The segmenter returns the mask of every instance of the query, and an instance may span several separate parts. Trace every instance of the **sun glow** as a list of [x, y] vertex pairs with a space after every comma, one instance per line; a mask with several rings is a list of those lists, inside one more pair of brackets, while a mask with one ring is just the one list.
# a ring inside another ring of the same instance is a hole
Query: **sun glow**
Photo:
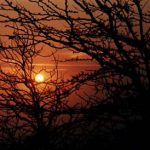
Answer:
[[45, 79], [43, 75], [41, 74], [37, 74], [35, 77], [35, 81], [38, 82], [44, 82]]

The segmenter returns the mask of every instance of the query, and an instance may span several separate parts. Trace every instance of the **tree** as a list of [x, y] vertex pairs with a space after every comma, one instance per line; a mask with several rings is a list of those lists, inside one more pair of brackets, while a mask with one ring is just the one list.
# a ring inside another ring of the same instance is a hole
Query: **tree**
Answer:
[[[42, 148], [48, 146], [50, 141], [49, 137], [51, 132], [57, 127], [63, 123], [67, 121], [68, 114], [70, 113], [70, 109], [72, 109], [75, 107], [68, 104], [68, 96], [77, 88], [72, 85], [64, 80], [59, 74], [58, 67], [54, 52], [47, 56], [43, 56], [42, 53], [43, 48], [39, 46], [38, 47], [34, 45], [34, 35], [31, 41], [27, 36], [25, 40], [25, 38], [21, 38], [18, 30], [15, 31], [15, 37], [11, 38], [11, 43], [7, 44], [1, 43], [0, 62], [1, 60], [0, 77], [0, 135], [0, 143], [3, 142], [9, 145], [16, 142], [23, 141], [26, 137], [31, 136], [35, 136], [36, 145]], [[47, 68], [46, 66], [38, 67], [35, 61], [38, 56], [40, 60], [40, 57], [49, 57], [49, 59], [54, 58], [54, 68]], [[41, 82], [36, 81], [35, 78], [36, 74], [41, 73], [45, 73], [45, 81]], [[74, 120], [72, 116], [69, 121]]]
[[[83, 0], [79, 1], [76, 0], [72, 1], [65, 0], [62, 5], [57, 4], [53, 1], [49, 1], [29, 0], [30, 3], [36, 4], [40, 11], [38, 12], [34, 12], [25, 8], [20, 5], [17, 5], [7, 0], [5, 2], [6, 4], [0, 9], [5, 10], [9, 10], [13, 11], [17, 13], [16, 17], [1, 15], [4, 18], [3, 22], [15, 22], [20, 25], [31, 30], [34, 34], [37, 43], [42, 42], [50, 46], [60, 48], [67, 48], [77, 52], [82, 52], [88, 55], [93, 59], [99, 64], [102, 75], [98, 74], [106, 81], [106, 85], [111, 84], [110, 87], [115, 85], [115, 87], [127, 84], [131, 84], [131, 89], [136, 88], [136, 90], [141, 91], [149, 89], [150, 82], [149, 59], [150, 55], [149, 48], [149, 21], [150, 21], [148, 8], [145, 8], [148, 3], [148, 0], [141, 0], [143, 1], [136, 0], [130, 1], [126, 0], [122, 1], [118, 0], [111, 1], [101, 0], [87, 1]], [[64, 27], [56, 27], [55, 22], [60, 24], [64, 24]], [[25, 35], [27, 31], [22, 31], [22, 34]], [[113, 81], [113, 84], [110, 83], [110, 77]], [[20, 31], [23, 28], [19, 28]], [[107, 75], [109, 79], [106, 77]]]
[[[81, 52], [87, 54], [93, 60], [99, 64], [99, 69], [92, 73], [81, 73], [71, 79], [65, 87], [69, 88], [70, 92], [70, 84], [74, 87], [71, 93], [81, 85], [90, 80], [95, 82], [95, 88], [96, 92], [102, 92], [107, 93], [102, 98], [107, 101], [109, 100], [114, 101], [118, 98], [130, 97], [139, 95], [149, 91], [150, 85], [150, 65], [149, 61], [150, 57], [150, 29], [149, 25], [150, 21], [150, 14], [147, 6], [149, 1], [145, 0], [140, 1], [136, 0], [128, 1], [130, 0], [86, 0], [88, 1], [82, 0], [64, 0], [62, 5], [61, 5], [49, 0], [28, 0], [28, 3], [33, 4], [38, 8], [38, 11], [29, 9], [18, 3], [8, 0], [6, 0], [0, 4], [0, 14], [1, 18], [0, 22], [5, 25], [8, 29], [12, 29], [9, 34], [0, 35], [11, 40], [20, 39], [24, 41], [35, 41], [33, 42], [26, 42], [25, 47], [29, 48], [39, 46], [41, 43], [47, 45], [52, 48], [62, 51], [66, 49], [79, 53]], [[86, 98], [79, 95], [81, 99], [82, 99], [90, 104], [100, 105], [100, 107], [105, 108], [99, 100], [99, 97], [94, 97], [91, 103], [91, 97]], [[85, 109], [71, 109], [70, 114], [77, 114], [81, 115], [88, 111], [85, 106]], [[55, 95], [52, 101], [57, 103], [57, 90], [51, 95], [49, 90], [48, 94], [44, 92], [44, 97], [51, 98]], [[58, 85], [58, 94], [61, 86], [62, 86], [61, 91], [64, 87], [64, 82], [56, 83], [54, 84]], [[32, 85], [35, 89], [32, 96], [39, 100], [35, 85]], [[110, 108], [109, 104], [107, 109], [101, 109], [103, 115]], [[6, 50], [11, 52], [14, 48], [7, 46]], [[1, 45], [2, 53], [5, 52], [5, 46]], [[60, 113], [67, 113], [69, 110], [64, 110]], [[112, 107], [116, 107], [115, 102], [114, 102]], [[11, 75], [11, 80], [15, 77]], [[11, 85], [12, 81], [9, 81], [9, 85]], [[5, 12], [14, 12], [9, 14]], [[38, 113], [35, 113], [39, 119]], [[5, 73], [1, 71], [3, 76]], [[2, 95], [3, 99], [6, 95]], [[26, 53], [29, 53], [29, 49]], [[66, 92], [66, 89], [62, 91]], [[64, 92], [60, 94], [64, 95]], [[120, 109], [116, 111], [118, 113]], [[51, 110], [52, 108], [46, 109]], [[4, 81], [7, 82], [8, 79]]]

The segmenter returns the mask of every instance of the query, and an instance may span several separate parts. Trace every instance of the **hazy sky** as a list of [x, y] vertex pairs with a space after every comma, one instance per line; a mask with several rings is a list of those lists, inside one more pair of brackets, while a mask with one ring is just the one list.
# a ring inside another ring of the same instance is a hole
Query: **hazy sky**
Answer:
[[[86, 56], [82, 53], [78, 54], [74, 54], [70, 51], [60, 51], [59, 53], [59, 57], [64, 58], [64, 57], [69, 58], [74, 58], [78, 56], [78, 55], [84, 57]], [[38, 9], [34, 3], [31, 3], [29, 4], [28, 0], [12, 0], [12, 1], [20, 3], [26, 7], [32, 10], [32, 11], [35, 10], [33, 11], [38, 11]], [[60, 5], [63, 5], [64, 0], [51, 0]], [[48, 62], [48, 61], [45, 57], [44, 59], [40, 59], [39, 63], [43, 63], [41, 64]], [[149, 8], [150, 7], [150, 0], [146, 1], [149, 2], [148, 4], [147, 2], [146, 8]], [[2, 33], [7, 31], [2, 29], [4, 28], [1, 27], [0, 30], [1, 34]], [[48, 53], [48, 47], [46, 47], [46, 52], [44, 53]], [[4, 0], [0, 0], [1, 1], [0, 3], [6, 1]], [[72, 3], [72, 0], [70, 0], [68, 1]], [[94, 1], [96, 0], [92, 0]], [[1, 26], [2, 26], [1, 24], [0, 25]]]
[[[65, 58], [67, 59], [71, 58], [75, 58], [79, 56], [84, 57], [85, 57], [85, 54], [82, 53], [78, 54], [73, 54], [73, 52], [71, 51], [60, 51], [58, 55], [60, 55], [57, 57], [61, 58]], [[20, 3], [20, 4], [29, 9], [31, 9], [31, 11], [38, 11], [38, 7], [33, 3], [29, 3], [28, 0], [12, 0], [12, 1]], [[9, 32], [7, 28], [7, 30], [1, 27], [3, 26], [0, 24], [1, 28], [0, 29], [1, 35], [2, 33], [5, 34]], [[42, 58], [44, 59], [40, 59], [38, 62], [42, 64], [45, 62], [45, 63], [48, 62], [48, 58]], [[58, 4], [62, 5], [63, 0], [52, 0], [54, 1]], [[49, 47], [45, 46], [45, 53], [46, 53], [50, 52], [47, 50], [50, 49]], [[6, 0], [1, 0], [1, 3], [5, 1]], [[72, 0], [70, 0], [71, 3]], [[8, 13], [10, 13], [9, 11]]]

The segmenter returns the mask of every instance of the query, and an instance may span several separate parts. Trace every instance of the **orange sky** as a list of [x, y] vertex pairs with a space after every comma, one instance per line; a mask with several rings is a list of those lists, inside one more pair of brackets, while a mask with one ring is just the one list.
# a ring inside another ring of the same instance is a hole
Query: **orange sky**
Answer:
[[[81, 53], [76, 54], [70, 51], [66, 51], [68, 50], [64, 51], [60, 51], [58, 54], [58, 58], [66, 58], [66, 59], [79, 57], [81, 58], [85, 58], [86, 56], [85, 54]], [[35, 10], [33, 11], [38, 11], [38, 9], [35, 4], [27, 2], [29, 1], [27, 0], [12, 0], [12, 1], [20, 3], [20, 4], [25, 6], [27, 8], [31, 9], [32, 11]], [[0, 29], [0, 33], [3, 34], [8, 33], [8, 29], [3, 28], [2, 25], [3, 24], [0, 24], [1, 28]], [[43, 46], [45, 47], [44, 49], [44, 53], [45, 55], [49, 53], [51, 49], [52, 48], [47, 47], [49, 46]], [[48, 61], [46, 60], [50, 58], [42, 58], [44, 59], [40, 58], [42, 59], [38, 60], [38, 62], [42, 63], [42, 64], [47, 62]], [[62, 3], [60, 3], [60, 0], [55, 0], [56, 3], [62, 5]], [[1, 0], [1, 2], [2, 2], [6, 0]]]
[[[69, 51], [65, 50], [67, 51], [60, 51], [57, 56], [57, 58], [64, 58], [68, 59], [71, 58], [82, 57], [82, 58], [86, 57], [86, 55], [82, 53], [76, 54], [72, 53], [74, 52]], [[12, 1], [20, 3], [20, 4], [25, 6], [26, 7], [35, 11], [38, 11], [38, 8], [34, 5], [36, 4], [31, 3], [29, 4], [28, 0], [12, 0]], [[48, 64], [49, 66], [50, 61], [49, 63], [49, 58], [39, 58], [41, 59], [37, 60], [38, 64]], [[44, 49], [44, 53], [45, 55], [49, 53], [51, 50], [52, 49], [46, 46]], [[60, 5], [63, 5], [63, 0], [51, 0]], [[1, 24], [0, 23], [1, 28], [0, 26], [0, 34], [4, 33], [4, 35], [6, 31], [7, 32], [9, 31], [4, 30]], [[82, 63], [82, 65], [93, 65], [93, 63], [89, 62], [90, 63], [85, 62], [87, 63]], [[146, 6], [146, 8], [149, 8], [150, 6], [150, 1]], [[81, 63], [75, 63], [74, 65], [81, 65]], [[72, 5], [72, 1], [74, 0], [69, 0], [70, 4], [71, 5]], [[5, 1], [6, 0], [1, 0], [0, 4], [1, 3]], [[67, 63], [65, 65], [69, 64], [68, 65], [71, 63]], [[73, 63], [71, 64], [72, 66], [73, 64]]]
[[[95, 65], [96, 64], [91, 61], [87, 62], [87, 61], [85, 62], [71, 62], [59, 63], [58, 65], [59, 67], [60, 65], [59, 70], [63, 75], [66, 79], [75, 74], [80, 72], [81, 71], [94, 69], [93, 67], [94, 65], [96, 69], [98, 65], [95, 66]], [[80, 57], [78, 58], [83, 58], [88, 57], [85, 54], [81, 53], [74, 53], [71, 51], [67, 50], [63, 51], [62, 50], [58, 52], [56, 58], [60, 60], [63, 58], [63, 59], [67, 58], [65, 59], [75, 58]], [[44, 58], [40, 57], [36, 59], [35, 60], [35, 65], [40, 68], [44, 66], [46, 66], [48, 68], [52, 68], [54, 62], [50, 61], [50, 58], [42, 57]], [[26, 7], [35, 11], [38, 11], [38, 8], [34, 6], [36, 5], [30, 4], [30, 6], [27, 0], [11, 0], [15, 2], [17, 2], [16, 1], [20, 3]], [[43, 54], [46, 55], [51, 53], [52, 48], [48, 47], [49, 46], [44, 46], [44, 49]], [[2, 63], [2, 61], [0, 61], [0, 66], [6, 70], [10, 70], [10, 66], [6, 63]], [[0, 23], [1, 28], [0, 29], [0, 34], [8, 34], [8, 31], [5, 27], [4, 29]], [[55, 2], [60, 3], [60, 0], [55, 0]], [[3, 0], [0, 2], [5, 1]]]

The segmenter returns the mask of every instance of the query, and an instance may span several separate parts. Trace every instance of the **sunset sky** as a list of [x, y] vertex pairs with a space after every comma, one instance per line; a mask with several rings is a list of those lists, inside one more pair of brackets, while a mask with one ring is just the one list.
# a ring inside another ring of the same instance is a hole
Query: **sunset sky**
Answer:
[[[66, 49], [66, 51], [62, 51], [60, 50], [56, 55], [57, 59], [61, 60], [64, 59], [62, 60], [75, 58], [73, 59], [77, 58], [90, 58], [86, 56], [88, 55], [86, 55], [82, 53], [74, 53], [71, 51]], [[16, 2], [29, 9], [32, 11], [34, 11], [38, 12], [39, 10], [39, 8], [33, 3], [29, 3], [28, 0], [12, 0], [12, 2]], [[60, 63], [60, 65], [67, 66], [65, 65], [70, 66], [85, 66], [85, 68], [88, 66], [97, 66], [97, 64], [96, 64], [92, 61], [88, 61], [84, 62], [74, 62], [76, 63], [72, 62]], [[53, 62], [48, 58], [44, 58], [46, 57], [42, 58], [41, 57], [35, 60], [35, 64], [37, 64], [39, 66], [44, 65], [49, 66], [53, 65]], [[50, 53], [52, 49], [53, 48], [47, 47], [49, 46], [44, 46], [44, 53], [42, 54], [46, 55]], [[9, 32], [6, 28], [2, 27], [2, 23], [1, 25], [0, 32], [1, 36], [3, 34], [5, 34]], [[60, 0], [51, 0], [53, 1], [59, 5], [62, 5], [63, 7], [63, 0], [62, 1]], [[70, 7], [71, 6], [73, 5], [72, 0], [69, 0]], [[150, 3], [147, 3], [146, 8], [149, 8], [150, 4]], [[5, 1], [6, 0], [1, 0], [0, 4], [1, 3]], [[59, 24], [56, 26], [60, 26]]]
[[0, 0], [0, 150], [6, 150], [10, 149], [23, 150], [32, 148], [32, 150], [50, 150], [69, 149], [73, 150], [84, 149], [113, 149], [117, 150], [132, 149], [143, 149], [148, 145], [146, 133], [150, 128], [146, 126], [149, 116], [150, 82], [150, 0]]
[[[69, 74], [73, 72], [71, 70], [74, 68], [77, 72], [83, 70], [88, 70], [93, 69], [93, 67], [94, 65], [96, 69], [98, 65], [93, 62], [93, 61], [72, 62], [68, 61], [70, 62], [59, 63], [58, 65], [63, 67], [58, 68], [61, 70], [68, 70], [69, 72]], [[56, 53], [56, 58], [59, 60], [71, 59], [82, 58], [91, 58], [89, 57], [83, 53], [74, 53], [71, 51], [66, 49], [66, 51], [61, 51], [61, 50]], [[35, 65], [39, 67], [44, 66], [50, 67], [53, 66], [53, 61], [49, 60], [51, 59], [47, 57], [41, 58], [43, 57], [39, 57], [34, 60]], [[34, 6], [36, 5], [32, 3], [28, 4], [30, 3], [26, 0], [11, 0], [15, 2], [16, 2], [29, 9], [32, 11], [34, 11], [38, 12], [38, 7]], [[47, 47], [49, 46], [44, 46], [43, 49], [43, 55], [47, 56], [48, 55], [49, 55], [52, 49], [53, 48]], [[9, 29], [8, 28], [2, 27], [0, 29], [0, 35], [5, 34], [12, 31], [7, 30]], [[4, 67], [9, 70], [10, 67], [9, 67], [6, 62], [5, 64], [1, 62], [1, 65], [4, 69]], [[60, 5], [62, 5], [62, 1], [60, 4], [60, 0], [55, 0], [56, 3]], [[72, 68], [68, 67], [70, 66], [75, 66]], [[76, 66], [80, 67], [78, 68], [78, 70]], [[7, 40], [5, 40], [6, 42], [7, 44]], [[3, 2], [4, 0], [0, 1]], [[72, 5], [71, 2], [70, 5]], [[10, 61], [9, 59], [8, 61]]]

